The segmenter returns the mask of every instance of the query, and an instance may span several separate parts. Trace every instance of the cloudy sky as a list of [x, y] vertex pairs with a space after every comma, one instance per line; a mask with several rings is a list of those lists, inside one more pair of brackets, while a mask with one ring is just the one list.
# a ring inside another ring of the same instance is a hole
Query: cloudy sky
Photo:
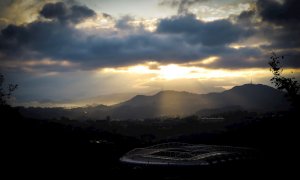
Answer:
[[15, 93], [14, 104], [29, 104], [41, 105], [45, 103], [70, 101], [104, 95], [119, 93], [132, 93], [147, 94], [169, 89], [199, 93], [216, 92], [222, 91], [236, 85], [246, 84], [250, 82], [270, 85], [271, 73], [268, 66], [268, 61], [272, 51], [285, 57], [282, 63], [286, 75], [298, 78], [300, 73], [300, 12], [300, 1], [294, 0], [153, 0], [69, 0], [63, 1], [51, 0], [0, 0], [0, 69], [7, 81], [19, 84], [19, 88]]

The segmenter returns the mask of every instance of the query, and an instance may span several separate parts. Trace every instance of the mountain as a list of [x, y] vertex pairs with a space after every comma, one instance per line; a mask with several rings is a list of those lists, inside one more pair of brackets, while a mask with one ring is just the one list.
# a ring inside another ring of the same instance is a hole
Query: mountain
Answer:
[[112, 117], [121, 118], [144, 118], [164, 116], [185, 116], [194, 114], [199, 111], [204, 110], [220, 109], [228, 107], [239, 107], [242, 109], [252, 111], [271, 111], [284, 110], [289, 108], [289, 104], [281, 91], [265, 85], [259, 84], [245, 84], [245, 85], [233, 87], [232, 89], [219, 93], [199, 94], [195, 94], [186, 92], [168, 91], [163, 91], [151, 96], [145, 96], [139, 95], [127, 101], [114, 106], [112, 110]]
[[287, 109], [289, 108], [289, 104], [284, 96], [284, 93], [278, 90], [268, 86], [260, 84], [247, 84], [240, 86], [236, 86], [229, 90], [225, 91], [221, 93], [212, 93], [207, 95], [206, 97], [209, 101], [214, 103], [214, 106], [222, 107], [223, 106], [240, 106], [246, 110], [261, 111], [259, 110], [267, 111]]
[[186, 92], [168, 91], [163, 91], [151, 96], [138, 95], [127, 101], [117, 105], [113, 108], [112, 113], [112, 117], [122, 118], [126, 117], [127, 118], [149, 118], [163, 116], [182, 116], [190, 114], [199, 110], [198, 104], [201, 99], [199, 95], [191, 93]]
[[167, 91], [162, 91], [152, 96], [138, 95], [124, 102], [110, 106], [101, 105], [70, 109], [56, 108], [23, 108], [21, 112], [27, 116], [39, 118], [59, 118], [62, 116], [74, 119], [104, 119], [109, 116], [113, 119], [135, 119], [152, 118], [166, 116], [186, 116], [194, 114], [205, 114], [205, 112], [221, 112], [239, 109], [242, 109], [250, 111], [261, 111], [265, 112], [270, 111], [287, 110], [289, 107], [289, 103], [284, 96], [284, 93], [278, 90], [268, 86], [260, 84], [244, 84], [246, 85], [236, 86], [229, 90], [220, 93], [196, 94], [187, 92]]

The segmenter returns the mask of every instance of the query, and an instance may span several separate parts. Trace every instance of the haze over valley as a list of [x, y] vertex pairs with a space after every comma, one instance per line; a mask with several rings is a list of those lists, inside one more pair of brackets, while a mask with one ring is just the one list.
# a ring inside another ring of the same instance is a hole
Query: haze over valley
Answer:
[[152, 95], [138, 95], [126, 101], [109, 106], [105, 105], [95, 105], [68, 109], [60, 108], [22, 108], [21, 113], [27, 117], [44, 119], [59, 118], [63, 117], [72, 119], [83, 120], [99, 120], [109, 118], [112, 120], [143, 119], [149, 118], [170, 117], [186, 117], [186, 116], [206, 114], [206, 111], [210, 111], [219, 109], [220, 113], [222, 110], [231, 111], [241, 110], [257, 112], [272, 112], [288, 110], [290, 106], [283, 93], [278, 90], [268, 86], [259, 84], [245, 84], [219, 93], [197, 94], [186, 92], [170, 91], [162, 91]]

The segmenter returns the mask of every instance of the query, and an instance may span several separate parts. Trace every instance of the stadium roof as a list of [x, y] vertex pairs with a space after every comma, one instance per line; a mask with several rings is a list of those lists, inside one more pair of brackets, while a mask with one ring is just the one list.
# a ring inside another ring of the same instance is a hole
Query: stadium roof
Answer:
[[124, 163], [136, 165], [169, 166], [206, 166], [228, 162], [238, 161], [251, 159], [255, 157], [255, 150], [248, 148], [226, 146], [206, 145], [196, 145], [183, 143], [173, 142], [169, 143], [160, 144], [144, 148], [137, 148], [130, 151], [120, 158], [120, 161]]

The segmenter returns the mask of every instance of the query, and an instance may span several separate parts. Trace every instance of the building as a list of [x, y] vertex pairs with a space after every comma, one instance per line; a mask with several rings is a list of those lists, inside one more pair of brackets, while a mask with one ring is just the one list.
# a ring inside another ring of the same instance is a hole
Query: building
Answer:
[[223, 164], [228, 163], [245, 161], [255, 159], [258, 153], [253, 149], [249, 148], [237, 147], [226, 146], [208, 145], [198, 145], [182, 143], [174, 142], [170, 143], [160, 144], [144, 148], [137, 148], [130, 151], [120, 158], [121, 162], [129, 165], [138, 166], [175, 166], [179, 167], [196, 166], [210, 166]]

